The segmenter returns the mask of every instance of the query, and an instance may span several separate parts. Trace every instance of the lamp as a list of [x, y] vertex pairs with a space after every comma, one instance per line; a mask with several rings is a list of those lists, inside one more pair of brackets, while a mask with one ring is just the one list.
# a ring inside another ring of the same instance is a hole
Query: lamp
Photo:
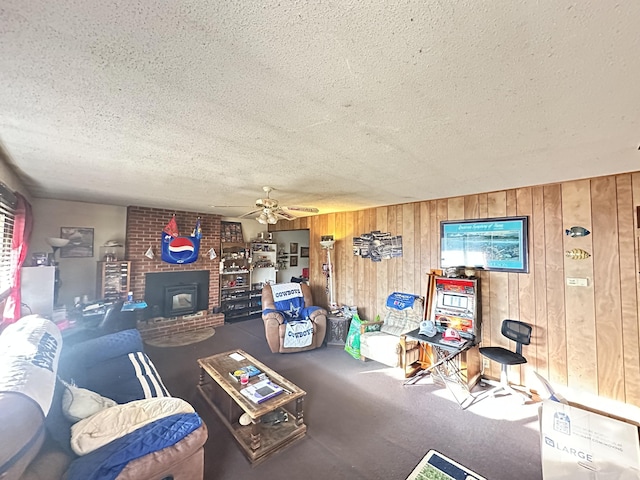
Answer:
[[68, 239], [53, 237], [46, 237], [46, 241], [51, 247], [53, 251], [51, 259], [51, 265], [55, 267], [54, 280], [54, 307], [58, 302], [58, 297], [59, 291], [61, 284], [59, 268], [58, 263], [55, 258], [57, 251], [61, 248], [67, 245], [71, 241]]
[[277, 218], [269, 208], [264, 208], [262, 212], [256, 219], [259, 223], [266, 225], [267, 224], [276, 224], [278, 220]]
[[334, 245], [335, 241], [332, 236], [328, 235], [326, 235], [321, 237], [321, 239], [320, 243], [323, 249], [332, 249]]
[[334, 296], [333, 267], [331, 260], [330, 250], [334, 248], [335, 241], [333, 235], [323, 235], [320, 242], [321, 246], [327, 253], [327, 259], [326, 268], [322, 268], [327, 278], [327, 288], [329, 295], [329, 307], [332, 312], [334, 312], [338, 310], [337, 304], [335, 303]]
[[52, 258], [52, 263], [56, 265], [56, 261], [55, 257], [58, 250], [63, 247], [67, 245], [70, 241], [69, 239], [66, 239], [54, 237], [46, 237], [46, 242], [51, 246], [53, 251]]

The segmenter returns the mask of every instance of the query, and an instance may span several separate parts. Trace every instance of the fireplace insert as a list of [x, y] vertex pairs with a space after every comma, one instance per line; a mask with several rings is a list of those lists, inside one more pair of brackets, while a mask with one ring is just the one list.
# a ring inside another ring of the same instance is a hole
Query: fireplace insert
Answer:
[[186, 284], [170, 286], [165, 286], [164, 299], [164, 317], [172, 317], [182, 315], [186, 315], [198, 312], [198, 286], [197, 282], [192, 284]]
[[162, 272], [146, 273], [145, 278], [145, 300], [149, 307], [145, 310], [146, 318], [163, 317], [167, 318], [195, 313], [202, 310], [208, 310], [209, 296], [209, 271], [181, 271], [179, 272]]

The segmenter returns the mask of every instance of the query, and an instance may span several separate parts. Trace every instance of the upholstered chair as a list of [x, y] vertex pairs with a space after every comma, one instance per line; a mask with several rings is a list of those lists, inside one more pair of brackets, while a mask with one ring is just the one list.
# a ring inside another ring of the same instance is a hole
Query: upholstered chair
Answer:
[[371, 359], [392, 367], [401, 367], [406, 378], [413, 376], [419, 368], [417, 364], [420, 356], [420, 347], [417, 341], [408, 339], [405, 334], [420, 327], [420, 323], [424, 315], [424, 298], [416, 295], [395, 292], [388, 296], [385, 308], [384, 319], [376, 322], [365, 322], [361, 323], [360, 344], [360, 354], [362, 360]]
[[[314, 306], [310, 287], [305, 283], [286, 283], [288, 284], [265, 285], [262, 290], [262, 318], [264, 323], [266, 339], [271, 351], [275, 353], [292, 353], [315, 349], [322, 345], [325, 337], [327, 320], [327, 310]], [[305, 346], [288, 346], [287, 336], [292, 337], [291, 329], [292, 325], [286, 326], [290, 323], [295, 324], [305, 320], [311, 321], [307, 330], [311, 337], [311, 342]]]

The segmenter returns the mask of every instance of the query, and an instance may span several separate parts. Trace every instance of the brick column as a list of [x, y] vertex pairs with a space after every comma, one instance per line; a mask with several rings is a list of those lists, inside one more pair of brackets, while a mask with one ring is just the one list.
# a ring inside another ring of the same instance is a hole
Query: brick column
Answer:
[[[221, 216], [202, 213], [130, 206], [127, 210], [125, 257], [132, 262], [131, 271], [131, 288], [136, 299], [144, 299], [145, 287], [145, 274], [153, 272], [170, 272], [196, 270], [209, 270], [209, 290], [208, 309], [193, 315], [181, 316], [168, 319], [160, 317], [138, 322], [138, 328], [145, 339], [164, 335], [168, 333], [192, 330], [210, 326], [220, 326], [224, 324], [224, 315], [211, 313], [219, 303], [219, 258], [210, 261], [208, 252], [211, 247], [220, 255], [220, 228]], [[189, 264], [169, 264], [161, 261], [161, 237], [163, 229], [174, 214], [181, 235], [187, 236], [191, 234], [198, 217], [200, 217], [202, 233], [199, 258], [194, 262]], [[150, 246], [156, 255], [152, 260], [144, 255]]]

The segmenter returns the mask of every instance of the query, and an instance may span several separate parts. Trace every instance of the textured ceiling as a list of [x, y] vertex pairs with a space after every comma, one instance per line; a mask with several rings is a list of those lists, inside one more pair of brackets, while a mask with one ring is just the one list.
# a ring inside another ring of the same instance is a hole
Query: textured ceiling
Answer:
[[[3, 0], [0, 11], [0, 141], [34, 196], [119, 205], [135, 205], [211, 212], [231, 216], [248, 212], [266, 184], [277, 188], [271, 195], [286, 205], [316, 206], [323, 213], [394, 204], [638, 170], [640, 131], [640, 6], [639, 2], [581, 1], [511, 1], [433, 0], [382, 2], [347, 0], [328, 2], [294, 1], [189, 1]], [[210, 206], [233, 204], [241, 208], [224, 210]]]

